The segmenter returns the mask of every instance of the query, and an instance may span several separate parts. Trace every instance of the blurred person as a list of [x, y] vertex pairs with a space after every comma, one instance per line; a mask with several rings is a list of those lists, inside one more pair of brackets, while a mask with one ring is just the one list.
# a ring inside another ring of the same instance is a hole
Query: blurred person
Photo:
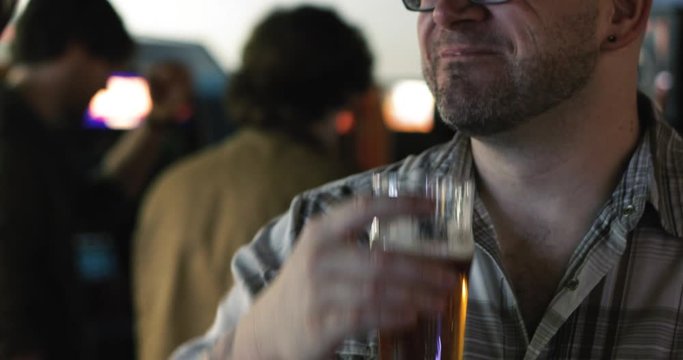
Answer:
[[241, 68], [232, 76], [227, 93], [227, 110], [242, 127], [221, 144], [186, 159], [164, 174], [151, 189], [143, 206], [134, 245], [134, 282], [139, 358], [145, 360], [167, 358], [179, 343], [201, 334], [210, 323], [221, 296], [231, 285], [230, 267], [225, 259], [252, 237], [269, 219], [285, 210], [296, 193], [344, 175], [346, 171], [336, 154], [337, 138], [335, 123], [342, 117], [354, 116], [359, 101], [372, 87], [372, 57], [362, 34], [330, 10], [308, 6], [274, 11], [255, 27], [243, 51]]
[[[470, 276], [464, 357], [482, 359], [683, 359], [681, 302], [683, 278], [683, 139], [657, 115], [650, 100], [637, 91], [638, 54], [652, 3], [651, 0], [546, 1], [466, 0], [403, 0], [409, 10], [417, 11], [417, 30], [424, 74], [443, 120], [458, 130], [453, 140], [394, 164], [328, 184], [299, 195], [288, 211], [265, 227], [233, 257], [234, 287], [222, 301], [214, 323], [205, 336], [177, 351], [175, 358], [250, 359], [378, 359], [377, 330], [400, 331], [416, 326], [418, 315], [445, 311], [447, 294], [457, 286], [458, 276], [440, 260], [431, 261], [398, 253], [368, 251], [367, 227], [374, 217], [430, 214], [432, 204], [423, 200], [370, 198], [372, 173], [396, 173], [405, 176], [427, 172], [437, 175], [471, 176], [477, 186], [472, 229], [476, 245]], [[382, 358], [401, 359], [401, 354], [384, 354]]]
[[[82, 116], [92, 97], [99, 90], [105, 88], [109, 76], [115, 71], [123, 70], [134, 53], [135, 45], [123, 26], [121, 20], [106, 0], [66, 0], [63, 4], [42, 0], [32, 0], [17, 24], [15, 39], [12, 45], [12, 62], [7, 82], [21, 94], [28, 106], [62, 135], [73, 136], [82, 126]], [[144, 180], [149, 174], [166, 130], [186, 119], [191, 111], [192, 86], [189, 71], [178, 63], [158, 63], [150, 69], [148, 76], [153, 104], [152, 110], [140, 127], [127, 133], [107, 154], [98, 175], [116, 180], [128, 197], [133, 198], [140, 194]], [[120, 29], [120, 35], [117, 31], [106, 32], [110, 29]], [[60, 19], [49, 12], [63, 15]]]
[[18, 0], [0, 0], [0, 33], [1, 33], [12, 17], [14, 13], [14, 8], [15, 10]]
[[[74, 245], [77, 237], [84, 232], [105, 229], [113, 225], [111, 219], [124, 211], [130, 211], [128, 201], [138, 189], [127, 185], [122, 167], [106, 166], [92, 174], [74, 159], [88, 149], [78, 148], [78, 139], [73, 135], [80, 128], [84, 111], [95, 92], [104, 87], [111, 72], [121, 68], [132, 55], [135, 45], [115, 11], [106, 0], [31, 0], [16, 24], [16, 35], [12, 48], [13, 61], [6, 80], [0, 86], [0, 295], [0, 359], [78, 359], [82, 350], [83, 293], [75, 269]], [[146, 126], [136, 131], [146, 146], [138, 146], [121, 158], [141, 159], [138, 154], [153, 151], [159, 136], [155, 127]], [[150, 124], [168, 120], [155, 118]], [[161, 100], [157, 106], [166, 106]]]
[[167, 140], [168, 132], [191, 120], [194, 114], [193, 103], [194, 95], [192, 81], [192, 75], [188, 67], [184, 64], [174, 60], [164, 60], [152, 64], [145, 74], [149, 87], [153, 107], [139, 128], [129, 132], [106, 153], [101, 165], [102, 176], [116, 178], [131, 198], [136, 198], [141, 195], [151, 177], [151, 173], [155, 171], [163, 141]]

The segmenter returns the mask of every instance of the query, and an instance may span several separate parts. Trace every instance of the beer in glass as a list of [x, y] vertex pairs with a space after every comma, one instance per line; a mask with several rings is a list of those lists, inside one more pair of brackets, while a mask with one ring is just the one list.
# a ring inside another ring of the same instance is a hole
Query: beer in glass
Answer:
[[394, 173], [376, 173], [373, 177], [373, 195], [389, 197], [412, 196], [424, 196], [434, 201], [434, 213], [424, 217], [406, 216], [386, 220], [379, 218], [374, 219], [370, 233], [371, 246], [374, 251], [398, 252], [441, 264], [452, 269], [459, 277], [458, 285], [448, 294], [446, 310], [438, 314], [419, 314], [417, 324], [412, 328], [395, 331], [380, 330], [379, 337], [380, 360], [451, 360], [462, 359], [464, 346], [464, 338], [468, 293], [468, 276], [474, 249], [474, 245], [471, 225], [474, 191], [472, 179], [462, 179], [449, 175], [412, 174], [411, 178]]

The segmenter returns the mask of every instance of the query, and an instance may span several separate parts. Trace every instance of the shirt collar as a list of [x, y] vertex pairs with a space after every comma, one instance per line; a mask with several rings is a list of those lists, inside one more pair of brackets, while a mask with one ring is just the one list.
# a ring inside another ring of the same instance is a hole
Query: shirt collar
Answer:
[[[678, 133], [666, 123], [658, 119], [649, 101], [646, 109], [649, 116], [645, 118], [649, 123], [648, 141], [653, 164], [653, 170], [649, 175], [649, 201], [658, 212], [661, 226], [666, 232], [677, 237], [683, 237], [683, 141]], [[645, 101], [639, 101], [639, 109], [643, 108], [640, 103]], [[641, 118], [645, 115], [641, 111]]]

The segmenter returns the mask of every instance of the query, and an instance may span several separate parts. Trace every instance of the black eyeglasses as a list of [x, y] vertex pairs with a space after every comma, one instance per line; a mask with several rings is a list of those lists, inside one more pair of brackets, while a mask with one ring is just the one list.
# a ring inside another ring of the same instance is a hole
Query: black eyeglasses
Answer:
[[[416, 11], [425, 12], [434, 10], [437, 0], [402, 0], [406, 8], [411, 11]], [[469, 0], [470, 2], [478, 4], [485, 4], [483, 5], [492, 4], [498, 4], [506, 2], [510, 0]]]

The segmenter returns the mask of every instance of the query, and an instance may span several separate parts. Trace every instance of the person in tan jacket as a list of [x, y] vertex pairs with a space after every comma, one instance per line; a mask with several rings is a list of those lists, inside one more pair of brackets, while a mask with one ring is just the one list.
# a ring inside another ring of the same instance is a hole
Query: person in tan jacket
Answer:
[[356, 113], [355, 103], [372, 87], [372, 56], [362, 34], [330, 10], [308, 6], [279, 10], [268, 15], [254, 30], [244, 49], [241, 68], [231, 78], [227, 94], [227, 110], [243, 127], [222, 143], [182, 161], [159, 178], [145, 198], [134, 241], [133, 276], [139, 360], [166, 359], [176, 346], [193, 337], [201, 335], [210, 325], [220, 298], [232, 285], [229, 259], [238, 248], [249, 241], [266, 222], [287, 209], [293, 196], [302, 191], [345, 175], [345, 168], [335, 155], [337, 144], [336, 121]]

